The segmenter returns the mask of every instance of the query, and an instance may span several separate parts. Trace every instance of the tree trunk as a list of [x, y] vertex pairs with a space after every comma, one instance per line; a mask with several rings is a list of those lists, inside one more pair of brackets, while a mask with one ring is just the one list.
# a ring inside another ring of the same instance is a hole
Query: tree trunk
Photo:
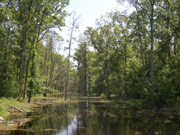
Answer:
[[[70, 43], [69, 43], [69, 55], [68, 55], [68, 65], [67, 65], [67, 80], [66, 79], [65, 102], [67, 98], [67, 94], [69, 89], [69, 70], [70, 70], [71, 42], [72, 41], [72, 36], [71, 36], [71, 38], [70, 38]], [[71, 32], [72, 33], [72, 32]], [[72, 34], [71, 35], [72, 35]]]
[[90, 97], [91, 94], [90, 90], [91, 88], [91, 80], [89, 75], [88, 77], [88, 92]]
[[105, 64], [105, 69], [106, 73], [105, 71], [106, 75], [106, 82], [107, 96], [110, 101], [111, 99], [109, 87], [109, 71], [108, 66], [109, 52], [109, 46], [106, 40], [107, 40], [107, 36], [105, 36], [105, 40], [106, 50], [106, 55], [105, 53], [106, 57]]
[[144, 59], [143, 48], [142, 39], [140, 35], [139, 36], [140, 44], [141, 54], [142, 68], [142, 74], [143, 86], [144, 90], [146, 88], [145, 77], [145, 68]]
[[170, 18], [168, 15], [167, 20], [167, 32], [168, 30], [167, 38], [168, 52], [168, 65], [170, 66], [171, 50], [171, 37], [169, 33], [170, 25]]
[[175, 37], [173, 42], [174, 48], [174, 56], [176, 56], [176, 48]]
[[54, 69], [53, 56], [53, 40], [54, 39], [50, 38], [50, 52], [51, 50], [50, 55], [50, 74], [49, 78], [50, 76], [49, 80], [49, 84], [50, 88], [52, 88], [52, 84], [53, 76]]
[[66, 87], [65, 94], [65, 101], [66, 101], [69, 88], [69, 79], [70, 65], [71, 50], [71, 48], [73, 37], [73, 33], [76, 26], [76, 22], [78, 18], [75, 18], [75, 14], [74, 14], [72, 22], [71, 32], [70, 33], [69, 48], [68, 58], [67, 73]]
[[[127, 64], [127, 46], [125, 42], [124, 49], [124, 54], [125, 52], [124, 57], [124, 80], [125, 82], [124, 87], [125, 95], [125, 99], [127, 96], [127, 70], [126, 72]], [[126, 34], [124, 34], [125, 41], [126, 43], [127, 37], [126, 39]]]
[[25, 82], [24, 87], [24, 93], [23, 98], [25, 101], [26, 95], [26, 90], [28, 78], [29, 66], [29, 65], [31, 58], [31, 51], [30, 51], [27, 63], [26, 70]]
[[[28, 36], [30, 29], [31, 25], [29, 23], [30, 18], [31, 20], [30, 15], [30, 13], [32, 9], [33, 0], [28, 4], [28, 8], [27, 15], [24, 11], [25, 21], [24, 31], [22, 31], [22, 33], [24, 36], [21, 42], [22, 51], [21, 52], [21, 59], [20, 68], [19, 83], [19, 90], [20, 96], [22, 91], [23, 78], [25, 63], [26, 52], [26, 48], [28, 37]], [[22, 11], [21, 13], [23, 13]]]
[[151, 36], [150, 34], [151, 38], [151, 59], [150, 57], [151, 65], [151, 84], [152, 98], [152, 104], [154, 104], [154, 4], [155, 3], [151, 2], [151, 7], [150, 22], [150, 32]]
[[29, 66], [31, 59], [32, 50], [34, 46], [32, 46], [36, 44], [36, 36], [33, 37], [33, 42], [31, 43], [31, 47], [29, 53], [28, 59], [26, 67], [26, 73], [24, 87], [24, 91], [23, 98], [25, 101], [26, 95], [26, 91], [28, 78], [29, 68]]
[[106, 72], [106, 84], [107, 90], [107, 94], [109, 101], [111, 99], [109, 87], [109, 75], [108, 64], [108, 60], [106, 56], [105, 68]]
[[124, 88], [125, 92], [125, 96], [127, 96], [127, 70], [126, 72], [127, 64], [127, 55], [126, 57], [127, 53], [126, 44], [125, 46], [125, 50], [124, 63], [124, 77], [125, 83]]
[[84, 59], [85, 57], [84, 62], [84, 95], [87, 96], [87, 64], [86, 53], [86, 49], [87, 49], [85, 45], [85, 52]]
[[45, 51], [44, 64], [44, 74], [46, 74], [46, 69], [47, 57], [48, 51], [47, 47], [45, 47]]
[[[139, 15], [137, 15], [137, 19], [138, 29], [138, 36], [140, 44], [141, 55], [142, 67], [142, 74], [143, 88], [145, 89], [146, 88], [145, 77], [145, 70], [144, 57], [143, 45], [142, 38], [140, 34], [140, 24]], [[137, 7], [136, 10], [138, 13]]]
[[17, 60], [17, 62], [16, 73], [17, 71], [16, 75], [17, 80], [19, 83], [19, 64]]
[[27, 36], [27, 32], [26, 32], [23, 40], [22, 41], [22, 47], [21, 58], [20, 69], [20, 73], [19, 78], [20, 76], [19, 81], [19, 93], [21, 96], [22, 89], [23, 79], [24, 67], [25, 63], [24, 63], [26, 55], [25, 52], [26, 54], [26, 44]]

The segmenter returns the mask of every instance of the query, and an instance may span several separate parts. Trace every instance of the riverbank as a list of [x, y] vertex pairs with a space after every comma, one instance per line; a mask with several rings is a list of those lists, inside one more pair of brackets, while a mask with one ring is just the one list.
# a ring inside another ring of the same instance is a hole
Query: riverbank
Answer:
[[0, 115], [1, 119], [0, 124], [0, 133], [3, 134], [3, 132], [10, 130], [12, 130], [20, 126], [29, 121], [31, 120], [24, 117], [27, 112], [33, 111], [32, 110], [35, 106], [35, 104], [31, 103], [29, 104], [22, 101], [17, 101], [16, 99], [10, 98], [1, 98], [0, 101]]
[[80, 97], [79, 100], [82, 101], [88, 100], [89, 102], [102, 103], [119, 104], [121, 104], [123, 107], [132, 108], [136, 110], [138, 109], [141, 110], [141, 109], [144, 110], [153, 110], [154, 113], [160, 113], [160, 112], [165, 114], [168, 115], [180, 115], [180, 104], [179, 102], [175, 104], [171, 105], [167, 104], [162, 106], [155, 105], [153, 106], [149, 103], [148, 103], [143, 100], [138, 99], [124, 100], [119, 99], [117, 96], [113, 95], [111, 96], [111, 100], [108, 100], [107, 97], [103, 96], [95, 96], [87, 97], [89, 96]]
[[[61, 134], [63, 135], [67, 133], [71, 134], [75, 133], [80, 134], [80, 133], [93, 135], [95, 134], [99, 135], [106, 134], [110, 135], [111, 134], [125, 134], [129, 135], [144, 134], [148, 135], [157, 134], [179, 134], [179, 125], [180, 115], [172, 113], [167, 113], [167, 111], [155, 111], [150, 109], [142, 108], [140, 109], [129, 106], [120, 102], [108, 101], [102, 100], [98, 97], [79, 97], [75, 99], [69, 99], [66, 103], [62, 103], [55, 102], [58, 100], [53, 100], [54, 103], [50, 105], [38, 106], [33, 112], [26, 115], [29, 118], [34, 118], [31, 122], [26, 123], [26, 125], [15, 130], [7, 133], [7, 135], [27, 135], [25, 134], [48, 135]], [[47, 102], [51, 102], [51, 99], [45, 100], [47, 99], [42, 99], [42, 101]]]
[[[72, 97], [67, 99], [69, 100], [65, 101], [61, 97], [60, 99], [51, 97], [44, 97], [41, 95], [32, 98], [32, 102], [30, 104], [26, 102], [22, 101], [17, 101], [16, 99], [10, 98], [1, 98], [0, 101], [0, 118], [1, 116], [4, 120], [0, 121], [0, 134], [6, 134], [8, 130], [9, 131], [16, 130], [18, 127], [23, 125], [32, 120], [34, 118], [32, 118], [27, 115], [31, 112], [34, 112], [35, 107], [36, 109], [42, 106], [50, 104], [57, 104], [65, 102], [70, 103], [82, 102], [83, 103], [87, 102], [90, 103], [95, 103], [113, 104], [120, 105], [122, 109], [123, 108], [130, 108], [136, 110], [141, 110], [147, 111], [151, 109], [143, 108], [143, 107], [145, 103], [141, 101], [137, 100], [125, 101], [118, 100], [114, 98], [114, 100], [112, 97], [112, 100], [108, 100], [105, 98], [99, 96], [85, 97], [78, 97], [74, 98]], [[167, 108], [162, 108], [159, 110], [151, 111], [151, 115], [153, 115], [157, 113], [164, 114], [167, 116], [180, 115], [179, 106], [175, 107]], [[142, 113], [144, 111], [141, 111], [141, 112]]]
[[27, 101], [18, 101], [17, 99], [11, 98], [1, 98], [0, 101], [0, 134], [4, 134], [8, 131], [17, 129], [18, 127], [23, 125], [28, 122], [32, 120], [32, 118], [27, 117], [27, 114], [31, 112], [37, 107], [49, 104], [59, 103], [64, 101], [63, 99], [59, 99], [50, 97], [44, 97], [41, 95], [33, 97], [31, 103], [27, 103]]

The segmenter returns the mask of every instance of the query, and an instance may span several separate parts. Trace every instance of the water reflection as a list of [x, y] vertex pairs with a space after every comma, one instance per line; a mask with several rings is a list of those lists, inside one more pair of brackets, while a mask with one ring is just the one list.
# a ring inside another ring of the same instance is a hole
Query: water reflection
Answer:
[[71, 104], [51, 105], [45, 106], [38, 108], [36, 112], [29, 114], [29, 116], [34, 118], [32, 122], [28, 123], [23, 127], [18, 130], [11, 133], [11, 135], [136, 135], [140, 134], [145, 135], [159, 134], [168, 135], [176, 135], [180, 134], [180, 116], [178, 115], [174, 116], [166, 115], [162, 113], [157, 113], [153, 114], [151, 111], [143, 110], [137, 110], [126, 108], [118, 104], [100, 103], [80, 102], [78, 103]]
[[75, 115], [74, 118], [72, 122], [70, 123], [66, 129], [64, 129], [58, 133], [52, 134], [55, 135], [73, 135], [74, 133], [77, 129], [77, 118]]

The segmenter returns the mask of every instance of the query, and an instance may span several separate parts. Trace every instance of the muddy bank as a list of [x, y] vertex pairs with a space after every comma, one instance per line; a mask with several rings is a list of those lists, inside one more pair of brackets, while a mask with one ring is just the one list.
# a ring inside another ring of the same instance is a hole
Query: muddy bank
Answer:
[[18, 108], [13, 106], [9, 106], [7, 110], [6, 111], [6, 116], [4, 118], [0, 116], [0, 134], [3, 135], [8, 134], [6, 133], [14, 130], [15, 130], [19, 127], [24, 125], [28, 122], [32, 121], [33, 118], [29, 117], [28, 114], [32, 112], [37, 108], [41, 106], [47, 105], [49, 104], [53, 104], [57, 103], [57, 99], [35, 99], [29, 104], [30, 103], [25, 104], [23, 108]]

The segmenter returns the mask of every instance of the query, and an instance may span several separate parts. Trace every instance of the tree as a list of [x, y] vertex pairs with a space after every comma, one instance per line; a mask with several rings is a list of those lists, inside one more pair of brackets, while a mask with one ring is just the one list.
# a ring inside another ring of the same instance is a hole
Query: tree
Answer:
[[88, 30], [90, 37], [90, 41], [92, 45], [96, 50], [97, 48], [97, 51], [105, 56], [104, 63], [104, 70], [106, 82], [106, 86], [107, 94], [108, 99], [111, 99], [109, 85], [109, 69], [108, 65], [109, 57], [109, 49], [110, 47], [112, 34], [110, 30], [111, 30], [111, 24], [108, 24], [107, 20], [103, 20], [103, 18], [101, 18], [101, 20], [99, 22], [99, 29], [95, 29], [89, 28]]
[[71, 25], [69, 29], [70, 29], [69, 46], [68, 44], [68, 55], [67, 70], [67, 76], [66, 80], [67, 78], [66, 82], [65, 97], [65, 101], [67, 98], [67, 96], [69, 88], [69, 79], [70, 65], [71, 52], [71, 48], [74, 37], [73, 36], [74, 32], [78, 27], [77, 20], [78, 22], [78, 16], [77, 18], [75, 12], [72, 17], [72, 21], [70, 25]]
[[87, 42], [86, 44], [86, 39], [81, 39], [80, 44], [79, 42], [79, 47], [76, 51], [74, 58], [78, 63], [77, 69], [78, 71], [78, 76], [79, 80], [78, 84], [79, 94], [82, 90], [83, 92], [85, 97], [86, 95], [87, 97], [87, 83], [88, 77], [87, 79], [88, 66], [87, 62], [89, 61], [87, 57], [88, 53]]
[[[4, 69], [1, 70], [6, 69], [6, 75], [1, 75], [6, 77], [9, 81], [7, 81], [8, 83], [17, 84], [16, 80], [19, 82], [19, 86], [12, 86], [17, 88], [14, 89], [19, 89], [19, 96], [23, 95], [24, 99], [26, 95], [26, 88], [28, 80], [29, 74], [29, 66], [31, 65], [31, 61], [33, 57], [33, 49], [36, 49], [38, 44], [43, 38], [51, 28], [59, 28], [65, 25], [64, 22], [64, 17], [67, 15], [64, 9], [69, 3], [69, 1], [64, 1], [58, 0], [54, 1], [50, 0], [51, 1], [43, 0], [36, 0], [18, 1], [6, 0], [1, 2], [1, 11], [2, 15], [1, 24], [1, 33], [4, 33], [2, 38], [7, 37], [7, 43], [3, 42], [3, 47], [1, 48], [4, 53], [1, 58], [5, 58]], [[14, 62], [11, 67], [9, 61], [10, 62], [12, 57]], [[10, 81], [9, 74], [14, 79]], [[5, 85], [5, 81], [1, 86]], [[16, 74], [16, 78], [14, 77]]]

